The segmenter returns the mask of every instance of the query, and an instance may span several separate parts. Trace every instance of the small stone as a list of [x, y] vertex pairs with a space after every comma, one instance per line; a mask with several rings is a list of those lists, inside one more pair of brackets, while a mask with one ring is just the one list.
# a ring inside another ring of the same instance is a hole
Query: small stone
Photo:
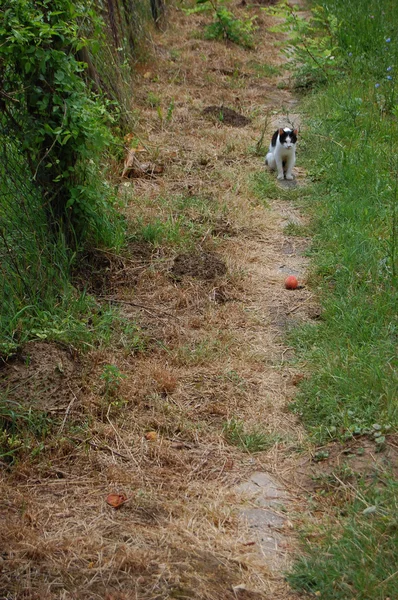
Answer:
[[375, 513], [377, 509], [377, 507], [373, 505], [374, 506], [370, 506], [363, 510], [362, 513], [363, 515], [367, 515]]

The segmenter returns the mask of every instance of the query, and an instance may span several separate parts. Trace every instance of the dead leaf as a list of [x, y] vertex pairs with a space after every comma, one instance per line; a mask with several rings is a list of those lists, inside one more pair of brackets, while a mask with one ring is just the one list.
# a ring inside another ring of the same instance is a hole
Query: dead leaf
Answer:
[[253, 546], [257, 543], [255, 541], [251, 541], [249, 542], [243, 543], [243, 546]]
[[294, 375], [291, 380], [292, 385], [293, 385], [297, 386], [304, 378], [305, 380], [305, 375], [300, 373], [295, 375]]
[[123, 494], [119, 494], [113, 493], [107, 496], [106, 502], [115, 509], [118, 508], [127, 501], [127, 496]]
[[145, 439], [149, 441], [156, 441], [156, 440], [158, 436], [156, 431], [150, 431], [145, 434]]

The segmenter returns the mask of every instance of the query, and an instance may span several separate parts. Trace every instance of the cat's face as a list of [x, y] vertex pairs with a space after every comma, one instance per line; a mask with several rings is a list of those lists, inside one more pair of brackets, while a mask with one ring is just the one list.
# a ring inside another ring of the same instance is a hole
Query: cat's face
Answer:
[[287, 128], [283, 129], [281, 128], [279, 131], [279, 140], [283, 147], [287, 149], [290, 149], [296, 144], [297, 140], [297, 136], [298, 132], [297, 129], [292, 130]]

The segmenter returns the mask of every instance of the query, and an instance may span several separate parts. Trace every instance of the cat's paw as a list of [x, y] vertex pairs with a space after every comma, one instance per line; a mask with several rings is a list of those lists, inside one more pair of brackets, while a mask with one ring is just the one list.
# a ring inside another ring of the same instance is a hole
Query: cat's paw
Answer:
[[292, 180], [294, 179], [293, 175], [290, 175], [286, 174], [286, 180]]
[[278, 174], [277, 178], [278, 180], [282, 180], [284, 179], [284, 175], [282, 174]]

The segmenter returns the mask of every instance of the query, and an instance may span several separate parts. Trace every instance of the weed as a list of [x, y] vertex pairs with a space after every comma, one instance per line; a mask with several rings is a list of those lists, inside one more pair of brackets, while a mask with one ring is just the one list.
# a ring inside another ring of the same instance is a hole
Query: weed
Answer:
[[159, 96], [150, 91], [149, 91], [147, 95], [147, 99], [149, 106], [151, 106], [153, 108], [157, 108], [161, 106], [161, 101]]
[[224, 0], [196, 0], [196, 6], [192, 9], [184, 9], [187, 14], [210, 12], [214, 15], [214, 21], [206, 27], [205, 34], [205, 39], [216, 39], [227, 40], [247, 48], [254, 48], [253, 34], [256, 28], [255, 23], [256, 16], [243, 21], [235, 17], [230, 11], [225, 8], [224, 4]]
[[53, 422], [48, 416], [46, 412], [31, 408], [27, 408], [16, 402], [8, 400], [5, 395], [0, 395], [0, 459], [10, 464], [14, 463], [17, 459], [27, 451], [31, 454], [36, 454], [40, 452], [44, 449], [44, 441], [52, 430]]
[[104, 383], [103, 395], [109, 411], [110, 407], [118, 409], [124, 407], [127, 403], [127, 401], [119, 396], [120, 387], [122, 382], [126, 377], [116, 365], [108, 364], [104, 366], [104, 367], [100, 377]]
[[167, 109], [166, 120], [166, 122], [170, 122], [172, 119], [173, 114], [175, 106], [175, 104], [174, 100], [171, 100]]
[[119, 389], [120, 385], [122, 381], [126, 377], [119, 369], [116, 365], [108, 364], [104, 366], [103, 371], [100, 377], [104, 382], [104, 394], [107, 396], [113, 396]]
[[338, 28], [338, 21], [332, 12], [326, 10], [318, 4], [312, 7], [310, 18], [300, 15], [295, 8], [285, 2], [281, 2], [277, 6], [264, 9], [270, 14], [282, 19], [280, 23], [272, 28], [272, 31], [289, 33], [289, 41], [284, 52], [295, 67], [295, 87], [299, 89], [306, 89], [322, 85], [339, 72], [341, 62], [336, 54], [336, 32]]
[[231, 444], [239, 447], [250, 453], [254, 453], [263, 451], [269, 449], [276, 441], [275, 437], [263, 433], [256, 429], [249, 432], [245, 431], [244, 425], [242, 421], [232, 418], [223, 425], [223, 434], [227, 442]]
[[211, 24], [207, 26], [205, 33], [205, 39], [225, 39], [245, 47], [250, 48], [254, 48], [254, 43], [252, 35], [255, 28], [254, 21], [256, 17], [254, 17], [245, 21], [235, 18], [231, 12], [224, 8], [215, 8], [215, 21]]

